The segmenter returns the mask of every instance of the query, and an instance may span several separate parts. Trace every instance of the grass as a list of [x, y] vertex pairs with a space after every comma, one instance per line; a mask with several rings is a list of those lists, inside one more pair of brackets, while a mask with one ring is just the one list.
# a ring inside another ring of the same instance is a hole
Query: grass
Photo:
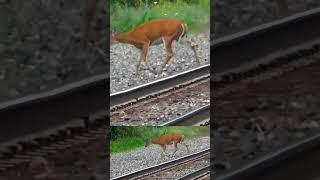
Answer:
[[134, 7], [125, 3], [120, 3], [114, 2], [110, 4], [110, 25], [111, 29], [115, 29], [119, 32], [125, 32], [129, 31], [138, 25], [156, 18], [178, 18], [184, 21], [188, 26], [190, 32], [195, 33], [209, 30], [210, 24], [210, 0], [199, 0], [195, 3], [187, 3], [183, 0], [176, 0], [173, 2], [166, 0], [156, 0], [152, 3], [148, 3], [147, 2], [139, 0], [135, 7]]
[[209, 130], [209, 127], [201, 126], [194, 127], [190, 126], [191, 127], [185, 126], [187, 127], [181, 126], [158, 127], [132, 126], [130, 127], [116, 127], [119, 135], [115, 136], [113, 134], [111, 139], [110, 146], [110, 152], [112, 153], [127, 152], [143, 146], [145, 145], [146, 141], [155, 138], [157, 138], [166, 133], [173, 132], [178, 132], [182, 133], [185, 137], [187, 139], [191, 138], [199, 132], [201, 131], [205, 131]]

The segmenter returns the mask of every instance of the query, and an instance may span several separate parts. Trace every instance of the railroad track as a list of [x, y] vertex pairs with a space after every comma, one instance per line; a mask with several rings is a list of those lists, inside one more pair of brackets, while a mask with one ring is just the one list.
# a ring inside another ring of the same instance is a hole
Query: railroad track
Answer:
[[192, 180], [197, 179], [206, 180], [204, 179], [209, 180], [210, 178], [210, 166], [211, 165], [207, 166], [199, 170], [186, 175], [179, 179], [181, 179], [181, 180], [185, 179]]
[[[272, 179], [294, 179], [292, 180], [306, 179], [310, 180], [315, 179], [320, 175], [318, 171], [317, 165], [320, 159], [320, 132], [309, 137], [300, 140], [284, 147], [276, 150], [261, 157], [243, 165], [235, 169], [230, 169], [228, 173], [218, 174], [214, 179], [221, 180], [241, 180], [256, 179], [258, 178], [263, 180]], [[307, 165], [307, 170], [305, 169]]]
[[[217, 40], [213, 45], [214, 54], [216, 59], [224, 60], [215, 64], [217, 73], [212, 79], [211, 83], [214, 87], [215, 91], [211, 95], [216, 101], [222, 98], [233, 103], [231, 99], [235, 93], [241, 94], [253, 87], [262, 86], [268, 80], [272, 80], [291, 73], [311, 66], [320, 60], [311, 56], [320, 53], [320, 38], [319, 27], [314, 27], [320, 17], [320, 8], [311, 10], [301, 13], [270, 23], [223, 38]], [[319, 176], [312, 168], [308, 170], [303, 170], [302, 164], [306, 164], [314, 162], [309, 154], [313, 153], [313, 157], [317, 156], [319, 144], [319, 133], [316, 133], [311, 136], [295, 142], [287, 146], [282, 147], [271, 153], [227, 170], [218, 170], [213, 179], [226, 180], [237, 179], [290, 179], [315, 178]], [[221, 116], [226, 119], [235, 119], [235, 113], [231, 112], [224, 112], [229, 113]], [[252, 109], [247, 109], [247, 114], [251, 113]], [[219, 121], [219, 113], [214, 117]], [[255, 96], [248, 94], [248, 99]], [[232, 111], [238, 110], [233, 107]], [[251, 118], [244, 115], [244, 118]], [[234, 53], [226, 53], [226, 51]], [[268, 91], [266, 87], [264, 91]], [[255, 128], [259, 129], [259, 125]], [[260, 133], [264, 131], [260, 129]], [[231, 60], [238, 60], [238, 62]]]
[[[178, 94], [184, 97], [189, 95], [191, 90], [198, 94], [200, 90], [193, 90], [198, 88], [198, 86], [204, 86], [203, 90], [207, 91], [209, 87], [210, 71], [210, 64], [209, 64], [184, 72], [165, 78], [149, 83], [139, 86], [120, 92], [115, 93], [110, 95], [111, 113], [111, 125], [133, 125], [131, 121], [132, 121], [137, 125], [145, 124], [147, 117], [139, 119], [135, 119], [129, 115], [135, 112], [145, 112], [142, 114], [152, 114], [152, 112], [149, 113], [146, 109], [137, 109], [142, 108], [153, 106], [161, 106], [159, 101], [168, 101], [168, 105], [174, 106], [175, 102], [169, 102], [168, 99], [174, 99], [176, 94]], [[187, 114], [181, 116], [181, 118], [177, 118], [169, 122], [163, 123], [158, 123], [165, 120], [152, 120], [152, 118], [149, 120], [148, 125], [157, 125], [168, 124], [174, 125], [173, 121], [178, 125], [193, 125], [199, 123], [204, 120], [203, 118], [209, 119], [209, 114], [205, 113], [201, 116], [198, 114], [197, 117], [195, 112], [187, 112]], [[194, 119], [190, 119], [193, 115], [196, 118], [201, 118], [199, 120]], [[119, 113], [123, 113], [126, 117], [123, 115], [119, 115]], [[206, 97], [208, 101], [210, 97]], [[134, 109], [134, 112], [129, 110]], [[181, 101], [181, 99], [176, 101]], [[126, 113], [122, 112], [126, 111]]]
[[157, 97], [167, 93], [175, 91], [175, 90], [183, 88], [187, 86], [205, 79], [210, 79], [210, 64], [208, 64], [183, 72], [161, 79], [148, 83], [138, 86], [116, 93], [110, 94], [110, 100], [111, 112], [127, 107], [140, 102], [148, 100], [148, 99]]
[[[91, 156], [92, 160], [96, 159], [101, 161], [105, 161], [107, 157], [106, 152], [108, 150], [101, 145], [98, 145], [104, 142], [108, 134], [108, 127], [105, 125], [106, 119], [84, 120], [79, 119], [56, 128], [44, 131], [40, 133], [30, 135], [14, 139], [0, 145], [0, 176], [5, 176], [12, 171], [28, 174], [28, 164], [36, 157], [44, 157], [57, 162], [61, 161], [60, 155], [66, 158], [75, 158], [76, 154], [64, 154], [67, 152], [79, 153], [89, 147], [99, 147], [99, 149], [95, 149], [95, 154], [88, 155], [90, 153], [81, 154], [84, 156]], [[104, 172], [101, 176], [105, 177]], [[67, 161], [65, 164], [71, 163]], [[66, 178], [70, 176], [66, 175]]]
[[207, 106], [204, 106], [195, 110], [173, 120], [167, 122], [161, 125], [162, 126], [201, 126], [205, 126], [210, 124], [210, 105], [205, 105]]
[[[120, 179], [153, 179], [157, 177], [162, 177], [163, 179], [163, 173], [170, 174], [171, 178], [176, 173], [178, 169], [187, 169], [191, 167], [191, 170], [194, 164], [197, 164], [198, 161], [208, 161], [208, 165], [209, 164], [210, 154], [210, 149], [207, 149], [187, 156], [182, 157], [178, 159], [167, 162], [157, 165], [125, 175], [119, 177], [113, 178], [113, 180]], [[204, 170], [200, 169], [201, 173]]]

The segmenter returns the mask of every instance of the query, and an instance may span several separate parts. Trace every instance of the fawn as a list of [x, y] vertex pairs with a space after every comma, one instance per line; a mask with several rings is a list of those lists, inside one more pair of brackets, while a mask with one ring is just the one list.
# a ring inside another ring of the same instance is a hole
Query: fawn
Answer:
[[173, 53], [172, 49], [172, 45], [173, 41], [177, 40], [180, 44], [184, 44], [193, 50], [197, 64], [200, 65], [200, 64], [196, 50], [197, 45], [187, 39], [187, 25], [182, 22], [181, 20], [172, 18], [158, 18], [160, 19], [155, 19], [140, 25], [128, 32], [120, 33], [116, 33], [112, 30], [111, 40], [111, 44], [114, 44], [116, 42], [125, 43], [133, 45], [141, 52], [140, 58], [136, 66], [136, 76], [138, 76], [140, 64], [144, 62], [150, 72], [157, 74], [155, 70], [150, 66], [147, 56], [148, 52], [150, 46], [161, 44], [163, 43], [166, 49], [167, 55], [166, 59], [162, 65], [160, 70], [160, 74], [161, 74], [166, 65], [170, 66], [172, 62]]
[[154, 139], [147, 141], [145, 147], [147, 147], [151, 144], [157, 144], [161, 146], [163, 150], [162, 154], [161, 154], [163, 158], [166, 154], [166, 146], [174, 144], [175, 149], [173, 155], [175, 154], [178, 148], [177, 145], [179, 143], [185, 145], [189, 154], [189, 149], [187, 144], [184, 141], [184, 136], [180, 133], [170, 133], [163, 135], [158, 139]]

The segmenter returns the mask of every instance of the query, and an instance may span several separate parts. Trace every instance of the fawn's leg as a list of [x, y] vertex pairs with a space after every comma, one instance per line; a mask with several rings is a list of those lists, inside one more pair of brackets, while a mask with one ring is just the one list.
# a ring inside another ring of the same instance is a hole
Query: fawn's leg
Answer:
[[172, 49], [172, 45], [173, 39], [171, 38], [164, 38], [164, 42], [166, 49], [167, 53], [167, 57], [165, 62], [162, 65], [160, 71], [160, 75], [167, 64], [168, 64], [168, 69], [172, 62], [173, 53]]
[[186, 46], [190, 48], [194, 53], [197, 64], [200, 65], [200, 63], [197, 52], [196, 51], [196, 47], [199, 45], [192, 45], [192, 42], [190, 41], [186, 41]]
[[196, 49], [198, 45], [193, 43], [192, 41], [187, 38], [187, 36], [185, 36], [181, 38], [180, 41], [177, 41], [181, 44], [184, 44], [185, 45], [193, 51], [194, 53], [197, 64], [200, 65], [200, 63], [197, 52], [196, 53]]

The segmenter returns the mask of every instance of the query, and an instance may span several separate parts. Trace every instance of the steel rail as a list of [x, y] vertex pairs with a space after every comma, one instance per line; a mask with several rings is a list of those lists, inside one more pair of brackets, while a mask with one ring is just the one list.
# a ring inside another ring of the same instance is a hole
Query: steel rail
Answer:
[[269, 56], [271, 58], [278, 56], [281, 56], [281, 51], [297, 46], [295, 45], [306, 43], [320, 37], [320, 26], [317, 25], [320, 18], [320, 8], [311, 10], [289, 16], [288, 17], [264, 24], [230, 35], [213, 40], [210, 51], [212, 55], [211, 63], [214, 64], [214, 75], [228, 71], [242, 66], [247, 64], [259, 62]]
[[210, 119], [210, 105], [206, 105], [190, 112], [175, 119], [162, 124], [159, 126], [195, 126], [204, 125], [205, 123], [205, 121], [209, 121]]
[[[289, 145], [274, 151], [250, 162], [231, 169], [227, 171], [223, 172], [217, 171], [214, 178], [216, 180], [242, 180], [255, 179], [258, 177], [263, 180], [262, 175], [267, 176], [271, 179], [283, 179], [286, 175], [286, 180], [289, 176], [294, 178], [292, 179], [305, 179], [311, 176], [319, 176], [318, 170], [318, 166], [313, 167], [308, 165], [308, 169], [302, 169], [309, 162], [313, 161], [314, 165], [318, 163], [320, 158], [320, 132], [309, 137], [300, 140]], [[310, 172], [308, 173], [302, 173], [304, 172]]]
[[107, 74], [102, 74], [79, 81], [71, 83], [55, 89], [27, 96], [6, 102], [0, 103], [0, 118], [1, 122], [0, 131], [0, 143], [12, 140], [13, 139], [45, 130], [72, 121], [76, 118], [80, 118], [94, 113], [98, 110], [106, 109], [107, 102], [103, 101], [101, 97], [105, 97], [107, 95], [106, 90], [109, 83], [109, 79]]
[[188, 179], [186, 180], [196, 179], [200, 179], [205, 176], [210, 175], [210, 166], [211, 165], [207, 166], [201, 169], [194, 172], [188, 174], [180, 178], [179, 179], [179, 180], [183, 180]]
[[157, 173], [161, 171], [181, 165], [195, 160], [200, 159], [206, 156], [210, 153], [210, 149], [207, 149], [202, 151], [186, 156], [167, 162], [150, 167], [140, 170], [127, 174], [117, 177], [116, 177], [111, 180], [122, 179], [137, 179]]
[[173, 89], [180, 85], [181, 84], [203, 77], [210, 77], [210, 64], [207, 64], [202, 66], [186, 71], [161, 79], [148, 83], [138, 86], [122, 91], [111, 94], [110, 95], [110, 107], [112, 107], [118, 105], [147, 96], [148, 95], [156, 93], [164, 90]]

